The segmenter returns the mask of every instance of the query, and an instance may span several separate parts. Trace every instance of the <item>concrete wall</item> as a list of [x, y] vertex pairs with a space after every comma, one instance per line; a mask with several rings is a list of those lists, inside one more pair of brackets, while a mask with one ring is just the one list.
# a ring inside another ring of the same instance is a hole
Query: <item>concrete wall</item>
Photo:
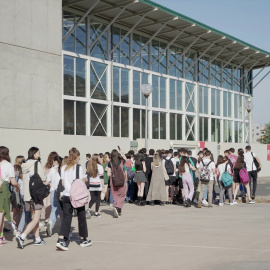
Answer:
[[109, 151], [117, 148], [118, 144], [123, 149], [125, 153], [130, 149], [130, 142], [129, 138], [94, 137], [66, 135], [62, 135], [61, 132], [55, 131], [19, 130], [21, 129], [0, 129], [1, 144], [9, 148], [11, 160], [13, 164], [17, 155], [23, 155], [27, 158], [28, 149], [33, 146], [39, 147], [41, 154], [41, 160], [43, 165], [45, 165], [48, 156], [50, 152], [55, 151], [62, 156], [68, 155], [68, 152], [71, 147], [75, 147], [81, 152], [81, 164], [85, 164], [86, 160], [84, 156], [88, 153], [92, 154]]
[[61, 39], [62, 35], [62, 1], [54, 0], [45, 0], [41, 1], [37, 0], [0, 0], [0, 98], [1, 102], [0, 111], [0, 127], [48, 130], [61, 130], [62, 106], [62, 43]]

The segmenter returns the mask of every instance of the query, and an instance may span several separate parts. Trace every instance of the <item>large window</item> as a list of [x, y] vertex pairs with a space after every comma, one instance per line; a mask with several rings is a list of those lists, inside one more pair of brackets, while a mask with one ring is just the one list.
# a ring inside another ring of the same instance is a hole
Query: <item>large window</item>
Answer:
[[129, 101], [129, 70], [127, 69], [116, 67], [114, 65], [113, 70], [113, 100], [117, 102], [128, 103]]
[[196, 57], [194, 53], [190, 52], [189, 52], [185, 54], [185, 78], [194, 81], [195, 79], [196, 64], [194, 64], [195, 62]]
[[211, 80], [211, 84], [219, 87], [221, 86], [221, 79], [222, 77], [221, 72], [222, 66], [222, 62], [215, 60], [213, 61], [212, 61], [211, 65], [210, 74]]
[[105, 29], [106, 28], [106, 24], [103, 23], [92, 19], [90, 21], [90, 47], [90, 55], [94, 57], [102, 59], [106, 59], [108, 58], [107, 41], [107, 35], [108, 37], [107, 31], [104, 32], [98, 41], [96, 41], [100, 35]]
[[166, 108], [166, 78], [153, 75], [152, 78], [153, 91], [152, 94], [152, 105], [153, 107], [162, 108]]
[[205, 84], [209, 84], [209, 67], [208, 62], [209, 64], [209, 58], [205, 57], [203, 57], [198, 61], [199, 67], [199, 72], [201, 72], [201, 74], [199, 76], [199, 80], [200, 82]]
[[166, 139], [166, 113], [153, 111], [152, 114], [152, 138], [155, 139]]
[[177, 110], [182, 110], [182, 105], [183, 101], [182, 94], [182, 86], [183, 82], [181, 81], [170, 79], [170, 109]]
[[208, 122], [209, 122], [208, 118], [202, 117], [200, 117], [199, 120], [199, 140], [202, 141], [208, 141]]
[[223, 88], [230, 89], [231, 91], [232, 87], [232, 66], [228, 65], [223, 69]]
[[235, 128], [234, 132], [235, 136], [235, 143], [242, 143], [243, 130], [242, 123], [242, 122], [235, 121]]
[[228, 117], [231, 118], [232, 116], [232, 93], [224, 91], [223, 94], [223, 115], [224, 117]]
[[220, 116], [221, 114], [221, 101], [220, 96], [221, 91], [220, 90], [212, 89], [211, 90], [211, 115]]
[[223, 123], [223, 142], [232, 142], [233, 136], [232, 138], [233, 127], [233, 123], [232, 121], [224, 120]]
[[90, 114], [90, 135], [95, 136], [107, 136], [107, 105], [91, 103]]
[[179, 77], [183, 77], [183, 56], [181, 56], [182, 52], [182, 49], [177, 47], [171, 46], [169, 49], [169, 74], [173, 76]]
[[216, 142], [219, 143], [221, 138], [221, 130], [220, 126], [221, 120], [219, 119], [211, 119], [211, 140], [212, 142]]
[[113, 53], [113, 61], [119, 63], [126, 64], [124, 65], [129, 65], [129, 47], [130, 41], [129, 34], [118, 46], [118, 44], [123, 37], [127, 34], [127, 31], [119, 28], [113, 27], [112, 28], [112, 46], [114, 49], [116, 45], [117, 47]]
[[[132, 45], [133, 57], [134, 57], [133, 62], [133, 66], [138, 67], [144, 69], [149, 69], [149, 45], [146, 45], [142, 51], [138, 53], [144, 45], [147, 43], [148, 39], [148, 38], [133, 33], [133, 41]], [[139, 54], [137, 55], [136, 55], [137, 53]]]
[[180, 114], [176, 114], [172, 113], [170, 115], [170, 139], [173, 140], [182, 140], [182, 117], [184, 117]]
[[241, 119], [242, 119], [243, 115], [242, 113], [243, 109], [242, 99], [242, 95], [234, 94], [234, 118]]
[[209, 92], [209, 88], [203, 86], [199, 86], [199, 112], [202, 114], [207, 114], [209, 113], [208, 108], [208, 102]]
[[233, 90], [238, 91], [236, 92], [240, 92], [241, 90], [241, 86], [242, 84], [240, 79], [242, 75], [241, 69], [234, 69], [233, 78]]
[[[157, 40], [153, 40], [152, 43], [152, 56], [151, 60], [152, 64], [152, 71], [159, 72], [165, 74], [167, 73], [167, 51], [165, 50], [166, 46], [166, 44], [158, 41]], [[158, 55], [161, 54], [161, 56]]]
[[86, 103], [82, 102], [66, 100], [64, 100], [64, 134], [71, 135], [75, 135], [73, 134], [80, 135], [86, 135]]
[[113, 109], [113, 136], [116, 137], [128, 137], [129, 135], [129, 108], [124, 107], [114, 106]]
[[195, 102], [195, 84], [187, 83], [185, 85], [185, 97], [186, 111], [191, 112], [196, 112], [195, 107], [196, 109]]
[[187, 115], [186, 116], [185, 126], [186, 128], [186, 140], [190, 141], [194, 141], [196, 137], [195, 134], [195, 126], [196, 120], [195, 116]]
[[133, 71], [133, 104], [138, 105], [145, 105], [145, 100], [146, 100], [144, 96], [141, 91], [141, 85], [144, 84], [148, 83], [148, 79], [149, 75], [146, 73], [142, 73], [137, 71]]
[[145, 138], [145, 110], [135, 109], [133, 109], [133, 140], [135, 140], [139, 138]]

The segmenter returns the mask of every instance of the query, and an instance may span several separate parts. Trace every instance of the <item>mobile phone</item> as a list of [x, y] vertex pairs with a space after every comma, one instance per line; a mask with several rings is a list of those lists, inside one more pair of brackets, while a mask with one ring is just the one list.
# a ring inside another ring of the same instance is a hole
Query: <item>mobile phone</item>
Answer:
[[120, 150], [120, 146], [117, 146], [119, 150]]

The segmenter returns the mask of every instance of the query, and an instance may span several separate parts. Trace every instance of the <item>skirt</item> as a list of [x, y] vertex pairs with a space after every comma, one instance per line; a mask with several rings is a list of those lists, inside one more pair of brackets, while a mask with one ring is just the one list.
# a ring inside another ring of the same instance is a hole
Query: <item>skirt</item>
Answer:
[[147, 179], [144, 173], [145, 172], [140, 171], [142, 172], [136, 172], [135, 175], [133, 182], [137, 183], [146, 182], [147, 182]]

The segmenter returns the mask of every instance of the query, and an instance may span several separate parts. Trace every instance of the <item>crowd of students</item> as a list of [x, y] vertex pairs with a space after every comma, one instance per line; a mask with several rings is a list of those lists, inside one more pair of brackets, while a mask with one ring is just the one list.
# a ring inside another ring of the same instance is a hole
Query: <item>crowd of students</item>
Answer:
[[[11, 223], [19, 249], [23, 249], [26, 236], [35, 236], [34, 244], [38, 246], [47, 244], [39, 235], [39, 229], [43, 200], [39, 201], [33, 198], [32, 191], [33, 179], [39, 178], [47, 188], [48, 192], [45, 199], [45, 227], [48, 238], [52, 235], [58, 216], [60, 216], [60, 227], [58, 240], [56, 244], [57, 248], [64, 251], [68, 250], [68, 241], [72, 237], [70, 233], [72, 217], [77, 216], [81, 248], [93, 244], [88, 238], [87, 219], [101, 217], [99, 210], [101, 206], [112, 205], [113, 217], [117, 218], [122, 215], [124, 204], [129, 203], [137, 206], [174, 204], [183, 206], [187, 208], [193, 205], [198, 208], [202, 206], [213, 207], [213, 203], [224, 207], [226, 195], [229, 199], [228, 205], [236, 205], [239, 191], [243, 201], [248, 197], [248, 204], [254, 204], [256, 193], [258, 171], [260, 171], [262, 166], [260, 160], [248, 145], [244, 150], [239, 148], [235, 156], [235, 149], [231, 148], [218, 157], [215, 163], [212, 152], [206, 148], [199, 152], [197, 158], [192, 156], [192, 151], [182, 148], [175, 152], [171, 149], [167, 150], [158, 150], [150, 149], [147, 155], [145, 147], [136, 154], [131, 149], [126, 155], [122, 150], [96, 154], [86, 154], [85, 174], [80, 162], [80, 152], [75, 148], [71, 148], [68, 155], [63, 158], [56, 152], [51, 152], [44, 167], [40, 164], [40, 150], [36, 147], [30, 147], [26, 160], [22, 155], [16, 157], [14, 167], [11, 163], [8, 147], [0, 146], [0, 247], [7, 243], [4, 234], [4, 217]], [[75, 207], [71, 197], [72, 189], [75, 179], [80, 179], [83, 183], [84, 188], [89, 189], [90, 195], [86, 205], [80, 205]], [[215, 190], [215, 182], [219, 187], [219, 200]], [[12, 208], [13, 217], [11, 218], [10, 204]], [[95, 204], [94, 212], [92, 209]]]

